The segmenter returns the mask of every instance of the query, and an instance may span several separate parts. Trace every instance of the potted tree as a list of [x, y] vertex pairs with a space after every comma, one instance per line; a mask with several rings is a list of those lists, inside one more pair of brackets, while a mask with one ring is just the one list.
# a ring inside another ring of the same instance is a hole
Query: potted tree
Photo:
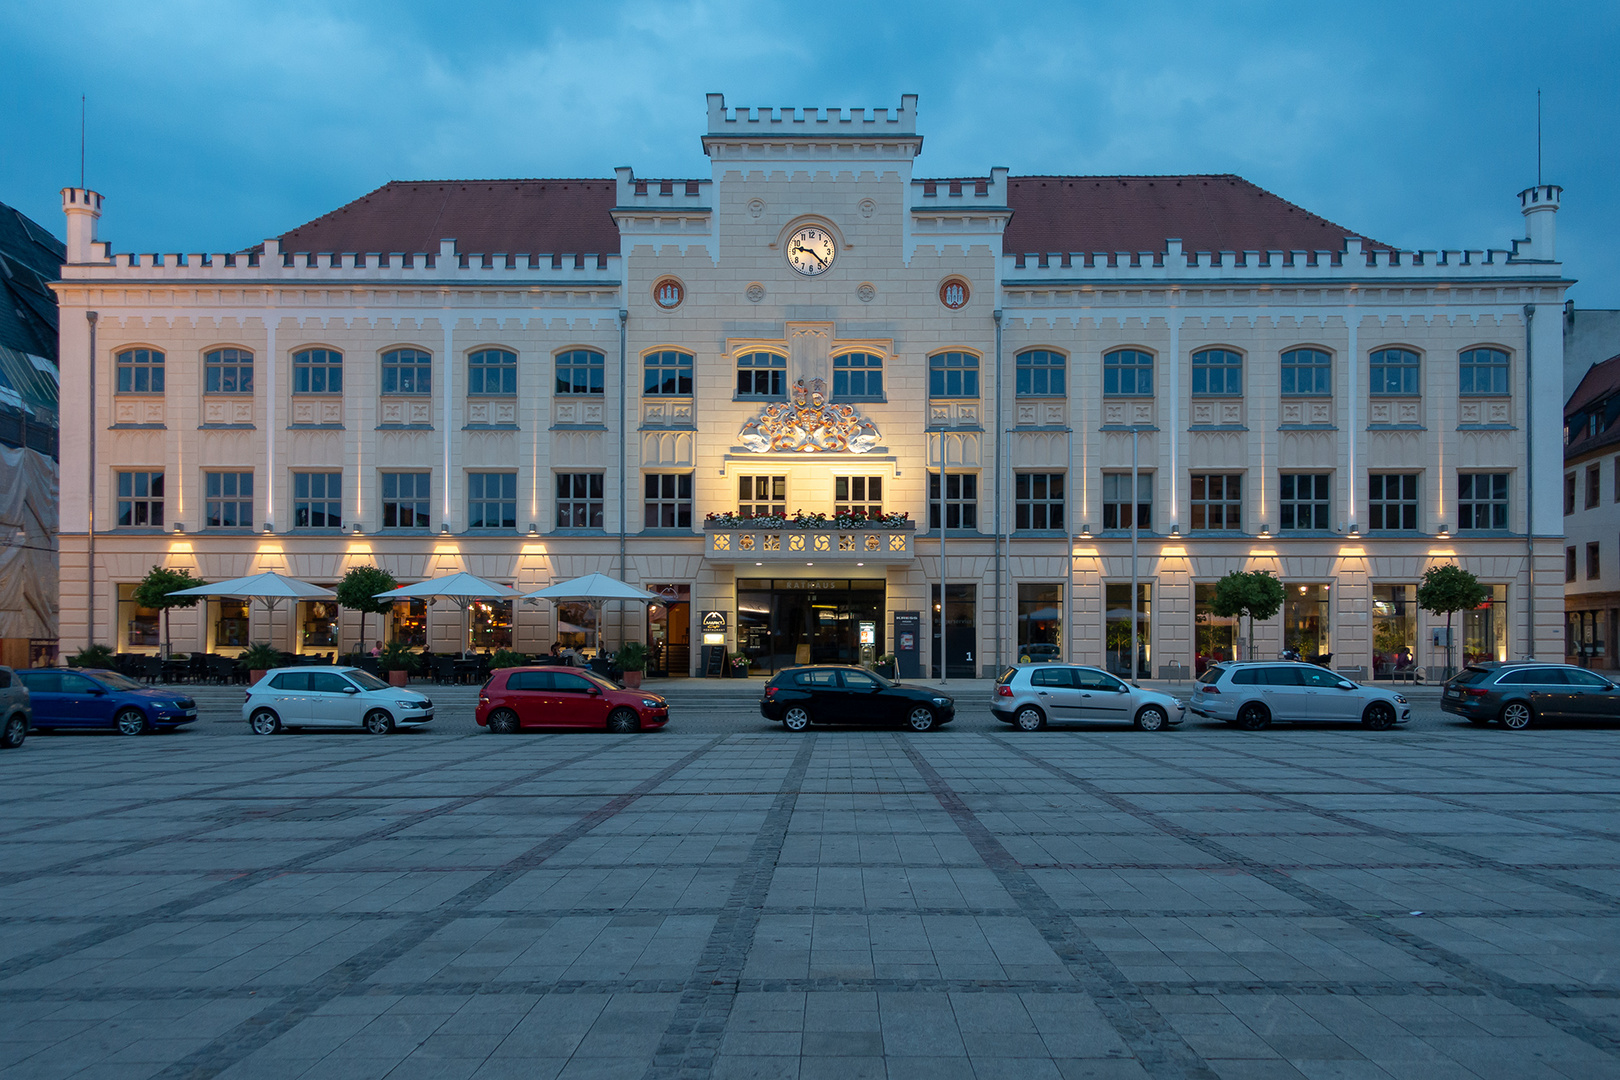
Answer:
[[366, 650], [367, 627], [366, 620], [367, 613], [385, 614], [393, 608], [393, 601], [376, 599], [377, 594], [397, 588], [398, 583], [390, 573], [375, 566], [368, 565], [352, 567], [335, 587], [336, 599], [342, 607], [359, 612], [361, 616], [360, 637], [354, 652], [363, 654]]
[[248, 671], [250, 684], [255, 684], [264, 677], [267, 671], [281, 665], [282, 655], [280, 651], [274, 648], [267, 642], [251, 644], [238, 658], [238, 666]]
[[395, 641], [388, 644], [384, 649], [378, 659], [379, 669], [386, 674], [388, 683], [393, 686], [405, 686], [410, 675], [420, 668], [420, 658], [403, 643]]
[[96, 644], [84, 647], [77, 653], [67, 659], [67, 666], [74, 668], [113, 670], [116, 662], [115, 654], [109, 646]]
[[1275, 616], [1282, 606], [1284, 598], [1283, 584], [1268, 570], [1256, 570], [1247, 572], [1235, 571], [1222, 578], [1217, 584], [1211, 604], [1211, 611], [1220, 618], [1235, 618], [1247, 615], [1249, 620], [1248, 649], [1246, 659], [1254, 660], [1254, 623], [1256, 619], [1265, 621]]
[[174, 607], [189, 608], [196, 606], [200, 598], [196, 596], [175, 596], [175, 592], [205, 585], [205, 581], [192, 577], [187, 569], [174, 570], [154, 565], [149, 573], [135, 587], [132, 597], [138, 606], [161, 610], [163, 614], [164, 638], [162, 653], [166, 660], [172, 653], [170, 634], [169, 610]]
[[627, 641], [621, 645], [616, 655], [617, 664], [623, 671], [623, 681], [625, 686], [632, 689], [640, 687], [646, 665], [647, 651], [643, 643], [636, 641]]
[[1445, 678], [1449, 679], [1454, 673], [1452, 665], [1452, 617], [1455, 612], [1470, 610], [1479, 606], [1489, 596], [1489, 589], [1471, 573], [1452, 563], [1432, 567], [1425, 572], [1421, 583], [1416, 590], [1416, 599], [1419, 607], [1428, 612], [1446, 615], [1446, 655]]

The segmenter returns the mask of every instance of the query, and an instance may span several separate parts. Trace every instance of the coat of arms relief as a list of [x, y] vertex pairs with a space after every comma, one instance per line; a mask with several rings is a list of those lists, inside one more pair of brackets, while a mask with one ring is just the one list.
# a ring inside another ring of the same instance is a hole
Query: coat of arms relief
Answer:
[[790, 373], [794, 376], [788, 400], [768, 403], [760, 413], [746, 422], [738, 435], [742, 445], [752, 452], [865, 453], [876, 447], [881, 437], [876, 427], [851, 404], [830, 404], [827, 377], [832, 349], [831, 324], [788, 325]]

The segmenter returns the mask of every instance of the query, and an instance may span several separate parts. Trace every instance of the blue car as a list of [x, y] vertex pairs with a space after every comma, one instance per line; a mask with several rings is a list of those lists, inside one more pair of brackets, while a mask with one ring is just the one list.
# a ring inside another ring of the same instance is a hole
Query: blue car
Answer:
[[137, 735], [190, 723], [197, 719], [196, 701], [172, 690], [145, 686], [115, 672], [103, 670], [46, 668], [17, 671], [17, 677], [30, 692], [35, 730], [66, 728], [112, 728], [124, 735]]

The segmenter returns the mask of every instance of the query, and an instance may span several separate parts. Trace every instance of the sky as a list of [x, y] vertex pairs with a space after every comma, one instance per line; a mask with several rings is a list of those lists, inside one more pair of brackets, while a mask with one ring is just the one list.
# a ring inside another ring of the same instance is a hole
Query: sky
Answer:
[[708, 177], [701, 145], [707, 92], [724, 92], [728, 106], [898, 107], [902, 93], [919, 94], [920, 176], [985, 175], [998, 164], [1016, 175], [1234, 173], [1353, 230], [1405, 249], [1505, 248], [1524, 232], [1516, 194], [1537, 181], [1536, 90], [1542, 90], [1542, 177], [1565, 188], [1557, 246], [1579, 308], [1620, 308], [1620, 3], [1434, 3], [1028, 3], [719, 2], [593, 3], [465, 1], [452, 3], [14, 2], [0, 6], [0, 198], [61, 235], [60, 189], [80, 181], [80, 95], [87, 97], [86, 179], [106, 200], [99, 236], [120, 252], [235, 251], [319, 216], [393, 179], [607, 177], [621, 164], [649, 177]]

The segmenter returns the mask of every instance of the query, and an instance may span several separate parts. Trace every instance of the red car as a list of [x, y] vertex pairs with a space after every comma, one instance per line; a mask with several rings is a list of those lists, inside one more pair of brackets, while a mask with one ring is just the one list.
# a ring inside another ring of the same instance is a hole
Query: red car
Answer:
[[493, 733], [510, 734], [528, 728], [575, 730], [605, 730], [622, 734], [662, 726], [668, 722], [668, 703], [658, 695], [623, 688], [593, 673], [579, 669], [544, 666], [498, 669], [481, 689], [476, 714], [477, 723]]

